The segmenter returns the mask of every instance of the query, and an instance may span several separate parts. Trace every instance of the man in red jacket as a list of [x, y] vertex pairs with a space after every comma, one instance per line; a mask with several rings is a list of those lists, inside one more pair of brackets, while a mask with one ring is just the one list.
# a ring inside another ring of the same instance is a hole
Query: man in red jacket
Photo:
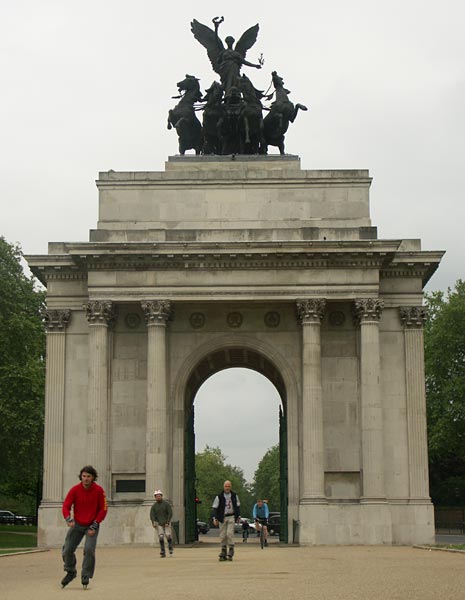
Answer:
[[[86, 466], [81, 469], [79, 476], [80, 483], [70, 489], [63, 503], [62, 510], [63, 515], [69, 528], [62, 551], [62, 555], [66, 574], [61, 583], [62, 587], [68, 585], [77, 575], [75, 550], [85, 535], [84, 555], [81, 573], [81, 582], [85, 589], [94, 573], [95, 565], [95, 552], [99, 526], [107, 514], [107, 502], [103, 488], [96, 483], [97, 471], [91, 466]], [[73, 509], [73, 514], [71, 517], [71, 509]]]

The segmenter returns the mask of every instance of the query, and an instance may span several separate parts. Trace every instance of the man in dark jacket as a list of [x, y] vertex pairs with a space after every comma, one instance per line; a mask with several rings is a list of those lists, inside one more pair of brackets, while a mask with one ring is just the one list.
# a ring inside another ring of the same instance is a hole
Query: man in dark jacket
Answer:
[[224, 482], [223, 491], [216, 496], [212, 506], [213, 525], [217, 526], [220, 525], [220, 535], [221, 551], [219, 557], [220, 561], [228, 560], [232, 561], [234, 554], [234, 524], [239, 520], [240, 514], [240, 501], [238, 495], [233, 491], [231, 482], [228, 480]]
[[160, 547], [160, 556], [165, 557], [166, 556], [164, 539], [166, 535], [170, 556], [173, 552], [172, 537], [171, 522], [173, 513], [171, 505], [163, 499], [163, 494], [161, 490], [156, 490], [154, 493], [155, 501], [151, 508], [150, 514], [150, 518], [153, 526], [157, 531], [159, 537]]

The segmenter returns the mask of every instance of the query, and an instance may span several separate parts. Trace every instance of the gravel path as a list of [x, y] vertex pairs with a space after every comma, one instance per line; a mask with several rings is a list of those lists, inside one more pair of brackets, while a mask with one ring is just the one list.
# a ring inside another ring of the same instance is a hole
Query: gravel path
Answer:
[[[173, 557], [161, 559], [157, 548], [139, 547], [97, 547], [97, 565], [96, 574], [87, 591], [82, 590], [78, 577], [65, 590], [58, 584], [62, 577], [60, 551], [56, 549], [34, 554], [0, 557], [0, 599], [5, 600], [52, 600], [56, 598], [76, 598], [80, 594], [89, 594], [89, 599], [136, 600], [219, 600], [306, 600], [310, 598], [321, 600], [441, 600], [463, 600], [465, 596], [465, 554], [425, 550], [406, 547], [284, 547], [274, 544], [262, 551], [258, 545], [252, 543], [247, 545], [237, 544], [234, 562], [219, 563], [217, 546], [202, 544], [195, 548], [176, 547]], [[83, 550], [78, 550], [78, 565], [81, 560]]]

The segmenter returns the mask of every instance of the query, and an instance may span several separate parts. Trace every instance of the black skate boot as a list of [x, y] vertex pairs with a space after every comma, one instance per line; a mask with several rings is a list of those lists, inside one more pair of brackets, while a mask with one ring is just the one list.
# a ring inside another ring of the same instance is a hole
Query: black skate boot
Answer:
[[76, 573], [74, 572], [69, 572], [69, 570], [61, 581], [62, 588], [66, 587], [75, 577], [76, 579]]
[[231, 561], [233, 560], [234, 552], [234, 546], [230, 546], [229, 548], [229, 552], [227, 558], [227, 560]]
[[84, 590], [86, 590], [89, 583], [89, 578], [90, 577], [82, 575], [84, 576], [81, 576], [81, 583], [83, 587]]
[[220, 562], [225, 561], [227, 560], [226, 551], [227, 550], [225, 546], [223, 546], [219, 555], [219, 560]]
[[165, 557], [166, 555], [165, 550], [165, 546], [164, 539], [160, 539], [160, 555], [161, 557]]
[[169, 554], [172, 555], [173, 553], [173, 549], [172, 538], [168, 538], [168, 544]]

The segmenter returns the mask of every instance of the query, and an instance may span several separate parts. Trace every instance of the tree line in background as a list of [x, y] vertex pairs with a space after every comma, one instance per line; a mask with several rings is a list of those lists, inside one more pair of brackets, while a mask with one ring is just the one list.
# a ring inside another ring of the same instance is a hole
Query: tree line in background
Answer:
[[[45, 333], [42, 315], [46, 294], [37, 288], [35, 282], [23, 273], [21, 248], [0, 238], [0, 508], [34, 515], [40, 495], [43, 447], [45, 365]], [[425, 327], [425, 364], [428, 430], [430, 489], [433, 502], [439, 506], [465, 505], [465, 283], [459, 279], [451, 290], [426, 294], [425, 301], [429, 314]], [[224, 480], [230, 479], [241, 500], [243, 516], [250, 517], [256, 497], [268, 498], [270, 510], [279, 511], [279, 447], [275, 446], [267, 451], [258, 466], [252, 483], [246, 482], [242, 469], [228, 464], [220, 449], [207, 447], [196, 456], [197, 494], [202, 501], [198, 508], [198, 519], [209, 520], [213, 497], [222, 489]]]
[[7, 243], [4, 238], [0, 237], [0, 452], [0, 508], [33, 515], [35, 512], [41, 485], [43, 442], [45, 368], [45, 332], [41, 312], [44, 306], [45, 294], [37, 289], [34, 282], [25, 275], [21, 263], [22, 255], [19, 246]]
[[433, 502], [439, 506], [465, 506], [465, 281], [458, 280], [453, 289], [448, 289], [447, 293], [435, 292], [427, 294], [425, 300], [429, 315], [425, 327], [425, 374], [427, 405], [430, 486], [430, 492]]
[[239, 495], [241, 506], [240, 513], [242, 517], [251, 518], [253, 507], [257, 498], [268, 499], [268, 505], [271, 511], [280, 511], [279, 496], [279, 446], [277, 445], [269, 449], [259, 463], [252, 483], [248, 483], [241, 468], [226, 463], [226, 458], [220, 448], [206, 446], [203, 452], [196, 453], [195, 467], [196, 471], [196, 490], [198, 499], [202, 502], [197, 505], [197, 517], [200, 521], [211, 522], [211, 507], [215, 496], [223, 490], [223, 483], [227, 480], [231, 481], [233, 490]]

